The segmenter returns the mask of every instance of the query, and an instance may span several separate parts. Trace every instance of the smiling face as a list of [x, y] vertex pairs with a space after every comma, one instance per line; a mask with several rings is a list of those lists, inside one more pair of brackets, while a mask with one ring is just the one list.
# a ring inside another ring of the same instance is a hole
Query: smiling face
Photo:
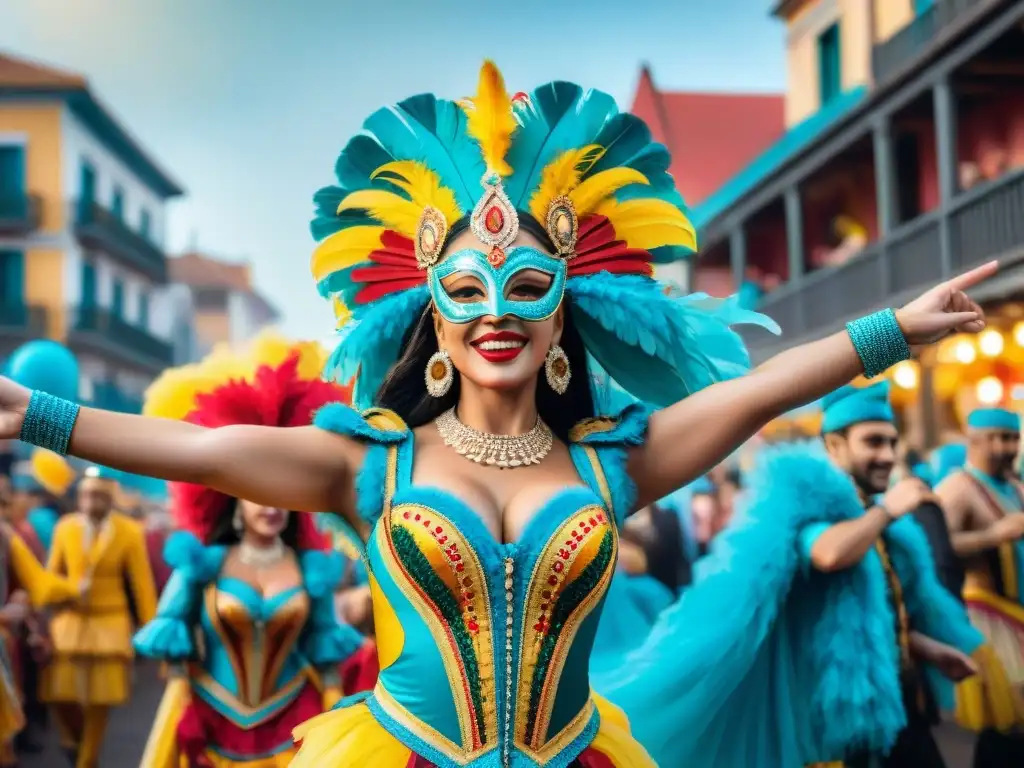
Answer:
[[276, 508], [263, 506], [249, 501], [239, 500], [241, 515], [246, 529], [263, 539], [272, 539], [281, 535], [284, 531], [288, 521], [289, 512]]
[[436, 276], [434, 325], [440, 348], [447, 351], [454, 366], [466, 380], [481, 387], [492, 389], [512, 389], [532, 384], [541, 368], [548, 350], [560, 341], [563, 321], [561, 294], [564, 284], [564, 267], [555, 257], [547, 256], [541, 243], [522, 229], [504, 261], [480, 259], [489, 249], [467, 230], [448, 245], [449, 254]]

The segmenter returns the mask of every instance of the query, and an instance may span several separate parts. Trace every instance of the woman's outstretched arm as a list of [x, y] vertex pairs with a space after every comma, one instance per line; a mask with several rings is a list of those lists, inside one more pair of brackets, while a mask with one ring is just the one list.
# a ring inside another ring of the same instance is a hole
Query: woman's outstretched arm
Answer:
[[[315, 427], [280, 428], [242, 425], [211, 429], [180, 421], [117, 413], [82, 407], [74, 426], [68, 452], [80, 458], [127, 472], [170, 480], [206, 485], [233, 496], [269, 506], [305, 511], [334, 511], [347, 516], [354, 508], [353, 476], [362, 461], [362, 445]], [[0, 437], [15, 438], [19, 435], [31, 392], [17, 384], [0, 376]]]
[[[685, 485], [714, 466], [773, 419], [796, 407], [812, 402], [864, 373], [863, 363], [847, 331], [782, 352], [741, 378], [716, 384], [658, 412], [651, 416], [647, 440], [630, 457], [629, 470], [638, 488], [637, 509], [647, 505]], [[998, 263], [992, 262], [937, 286], [895, 314], [901, 330], [910, 346], [928, 345], [953, 332], [977, 332], [985, 326], [981, 309], [963, 291], [994, 274]]]

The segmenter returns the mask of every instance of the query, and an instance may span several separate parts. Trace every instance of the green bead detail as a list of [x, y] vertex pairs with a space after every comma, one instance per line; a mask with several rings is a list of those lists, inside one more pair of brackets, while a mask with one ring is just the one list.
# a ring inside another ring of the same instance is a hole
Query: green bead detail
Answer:
[[596, 555], [576, 580], [567, 586], [560, 594], [551, 613], [550, 629], [544, 637], [531, 683], [529, 707], [525, 732], [525, 742], [530, 743], [533, 738], [542, 690], [560, 634], [573, 610], [579, 606], [596, 587], [612, 562], [614, 539], [612, 531], [606, 531]]
[[412, 534], [400, 525], [392, 525], [391, 534], [395, 549], [403, 567], [441, 614], [445, 623], [454, 637], [466, 674], [474, 709], [474, 715], [482, 741], [486, 742], [486, 728], [484, 716], [479, 665], [473, 641], [467, 628], [458, 602], [442, 579], [437, 575], [426, 557], [417, 546]]

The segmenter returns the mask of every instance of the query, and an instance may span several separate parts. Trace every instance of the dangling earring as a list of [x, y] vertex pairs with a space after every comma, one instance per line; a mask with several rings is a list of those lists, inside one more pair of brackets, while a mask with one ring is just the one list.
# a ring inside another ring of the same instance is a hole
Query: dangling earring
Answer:
[[425, 375], [427, 392], [433, 397], [439, 398], [448, 393], [454, 380], [454, 369], [449, 355], [445, 349], [441, 349], [428, 359]]
[[561, 395], [567, 391], [571, 376], [571, 370], [568, 358], [563, 350], [558, 344], [554, 344], [549, 350], [545, 359], [545, 375], [548, 383], [552, 390]]
[[239, 534], [243, 533], [244, 529], [244, 520], [242, 515], [240, 506], [236, 506], [233, 516], [232, 523], [233, 529]]

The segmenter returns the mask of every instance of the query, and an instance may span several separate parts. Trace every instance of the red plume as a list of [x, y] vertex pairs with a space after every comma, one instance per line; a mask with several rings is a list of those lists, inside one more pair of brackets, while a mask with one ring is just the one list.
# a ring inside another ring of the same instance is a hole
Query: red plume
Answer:
[[[330, 402], [351, 402], [352, 386], [344, 387], [319, 380], [303, 380], [297, 374], [299, 356], [295, 353], [278, 367], [264, 366], [258, 367], [253, 381], [232, 380], [212, 392], [196, 396], [196, 407], [185, 419], [192, 423], [211, 428], [235, 425], [253, 425], [279, 427], [309, 426], [317, 409]], [[220, 519], [233, 513], [235, 499], [207, 487], [189, 483], [171, 483], [172, 509], [177, 526], [194, 534], [202, 541], [209, 542]], [[299, 514], [298, 549], [328, 549], [329, 541], [317, 529], [310, 514]]]

